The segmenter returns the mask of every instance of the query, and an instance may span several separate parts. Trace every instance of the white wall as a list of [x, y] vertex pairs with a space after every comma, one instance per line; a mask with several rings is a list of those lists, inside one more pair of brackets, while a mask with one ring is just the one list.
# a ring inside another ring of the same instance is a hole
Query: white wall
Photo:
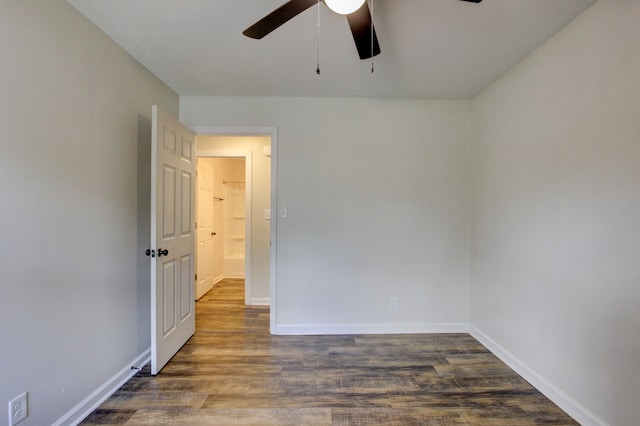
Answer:
[[[279, 219], [277, 235], [277, 308], [276, 317], [279, 332], [406, 331], [431, 330], [467, 322], [469, 309], [469, 178], [468, 173], [469, 101], [388, 100], [337, 98], [283, 98], [181, 97], [181, 121], [190, 126], [277, 126], [278, 130], [278, 206], [288, 206], [289, 219]], [[390, 297], [399, 297], [398, 311], [389, 309]]]
[[150, 109], [154, 102], [177, 114], [178, 97], [62, 0], [3, 0], [0, 16], [0, 122], [2, 150], [0, 157], [0, 325], [0, 425], [7, 425], [7, 401], [24, 391], [29, 391], [29, 416], [21, 425], [50, 425], [149, 347], [149, 283], [136, 280], [148, 276], [148, 263], [139, 257], [144, 231], [138, 235], [138, 215], [149, 208], [148, 185], [138, 179], [138, 164], [145, 168], [150, 161], [137, 155], [149, 155]]
[[594, 415], [581, 418], [584, 423], [597, 422], [599, 417], [611, 425], [640, 425], [640, 269], [640, 69], [640, 1], [600, 0], [549, 42], [473, 100], [474, 189], [475, 199], [472, 282], [472, 323], [484, 334], [563, 394]]

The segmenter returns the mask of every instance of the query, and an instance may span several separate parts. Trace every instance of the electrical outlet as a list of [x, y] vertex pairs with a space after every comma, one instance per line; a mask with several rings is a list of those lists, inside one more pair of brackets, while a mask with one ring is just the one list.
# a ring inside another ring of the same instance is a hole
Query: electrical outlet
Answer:
[[13, 426], [19, 423], [26, 418], [28, 414], [27, 397], [27, 393], [26, 391], [9, 402], [9, 426]]
[[389, 306], [391, 310], [398, 310], [398, 304], [399, 302], [398, 297], [392, 297], [389, 302]]

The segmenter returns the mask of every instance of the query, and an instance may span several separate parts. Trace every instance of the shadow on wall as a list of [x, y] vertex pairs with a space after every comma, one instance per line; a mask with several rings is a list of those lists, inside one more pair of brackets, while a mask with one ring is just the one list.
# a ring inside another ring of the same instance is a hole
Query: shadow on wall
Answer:
[[137, 271], [137, 300], [138, 320], [137, 324], [139, 348], [138, 346], [138, 354], [144, 351], [150, 347], [150, 309], [151, 301], [150, 282], [151, 278], [149, 258], [144, 253], [149, 246], [151, 239], [151, 153], [152, 121], [146, 117], [138, 114], [137, 155], [137, 251], [136, 267]]

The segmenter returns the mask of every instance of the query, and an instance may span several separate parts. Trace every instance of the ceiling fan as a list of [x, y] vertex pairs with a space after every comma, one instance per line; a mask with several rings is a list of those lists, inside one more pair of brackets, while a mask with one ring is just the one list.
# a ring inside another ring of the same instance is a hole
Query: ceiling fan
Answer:
[[[290, 0], [252, 25], [243, 32], [245, 36], [256, 39], [261, 39], [288, 21], [321, 1], [334, 11], [341, 14], [346, 15], [360, 59], [368, 59], [381, 53], [380, 48], [373, 24], [370, 11], [366, 0]], [[479, 3], [483, 0], [459, 0], [474, 3]]]

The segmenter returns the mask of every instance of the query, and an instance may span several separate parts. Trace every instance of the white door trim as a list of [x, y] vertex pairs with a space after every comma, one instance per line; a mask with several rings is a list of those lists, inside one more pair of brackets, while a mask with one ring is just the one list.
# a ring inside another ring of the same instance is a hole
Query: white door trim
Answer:
[[[278, 212], [277, 199], [277, 152], [277, 127], [217, 127], [195, 126], [190, 128], [199, 136], [270, 136], [271, 140], [271, 203], [272, 219], [270, 222], [270, 237], [271, 241], [270, 252], [270, 330], [273, 335], [276, 330], [277, 318], [277, 216], [273, 212]], [[211, 153], [228, 152], [230, 151], [199, 149], [196, 141], [196, 157], [204, 157], [219, 156]], [[250, 293], [250, 289], [245, 288], [245, 297]], [[249, 239], [250, 237], [250, 232], [246, 232]]]

